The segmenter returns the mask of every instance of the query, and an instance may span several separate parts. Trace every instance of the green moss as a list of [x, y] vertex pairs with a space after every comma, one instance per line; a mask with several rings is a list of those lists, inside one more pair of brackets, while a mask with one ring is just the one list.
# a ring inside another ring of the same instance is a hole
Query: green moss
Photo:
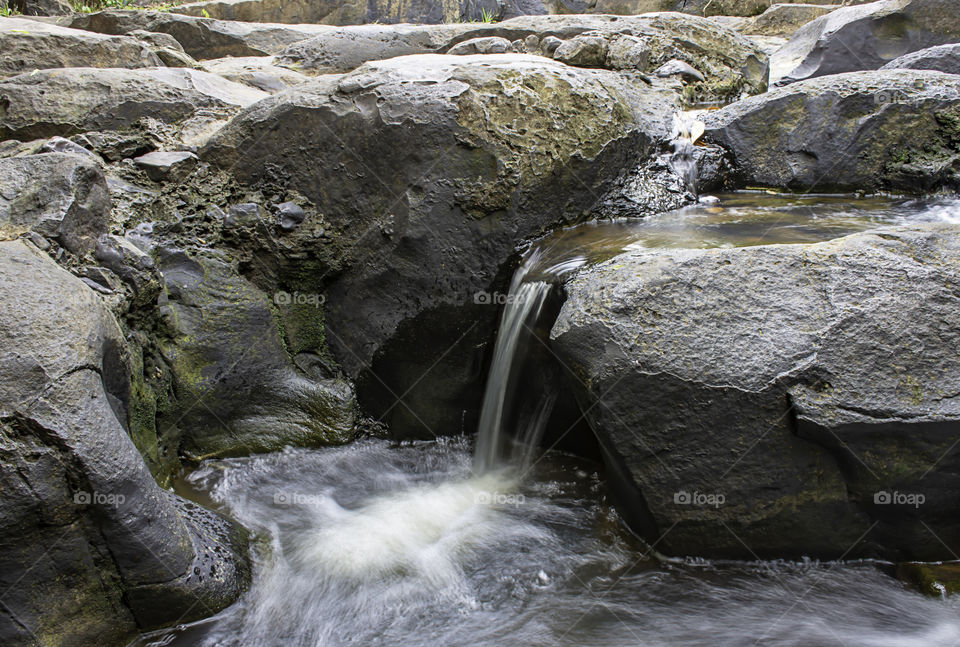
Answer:
[[896, 575], [899, 579], [918, 588], [922, 592], [933, 597], [941, 597], [945, 594], [954, 594], [960, 592], [960, 562], [928, 563], [909, 562], [897, 565]]

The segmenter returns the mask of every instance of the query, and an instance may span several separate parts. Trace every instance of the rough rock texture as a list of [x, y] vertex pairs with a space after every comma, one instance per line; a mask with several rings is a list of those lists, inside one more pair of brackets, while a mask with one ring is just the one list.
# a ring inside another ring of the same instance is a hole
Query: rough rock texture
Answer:
[[69, 68], [21, 75], [0, 82], [0, 137], [24, 140], [98, 130], [115, 130], [132, 126], [147, 117], [166, 123], [175, 123], [193, 116], [201, 109], [215, 109], [226, 111], [250, 104], [269, 95], [249, 87], [234, 83], [207, 72], [178, 68], [157, 68], [136, 70], [82, 68]]
[[735, 25], [736, 29], [744, 34], [774, 36], [789, 36], [806, 24], [838, 8], [841, 5], [791, 4], [772, 4], [768, 9], [758, 16], [742, 20]]
[[244, 84], [272, 94], [306, 81], [308, 77], [286, 68], [277, 66], [273, 57], [230, 57], [205, 61], [201, 64], [205, 70], [223, 77], [231, 81]]
[[129, 357], [121, 330], [98, 296], [42, 253], [20, 241], [0, 242], [0, 349], [0, 480], [4, 494], [0, 509], [0, 584], [5, 592], [0, 635], [3, 644], [125, 644], [136, 631], [211, 615], [237, 599], [249, 576], [244, 535], [230, 523], [159, 488], [125, 430], [135, 395], [131, 395]]
[[32, 16], [49, 16], [68, 15], [73, 13], [73, 9], [67, 0], [10, 0], [8, 4], [21, 14]]
[[66, 153], [47, 153], [0, 159], [0, 237], [9, 239], [30, 231], [52, 239], [76, 254], [92, 251], [99, 236], [106, 233], [110, 217], [111, 203], [106, 181], [100, 168], [90, 157]]
[[[350, 377], [361, 377], [360, 400], [374, 416], [385, 414], [396, 434], [426, 437], [459, 429], [476, 414], [483, 371], [483, 346], [495, 325], [496, 307], [474, 305], [473, 294], [494, 288], [509, 277], [498, 275], [520, 241], [556, 225], [584, 218], [618, 175], [647, 157], [658, 141], [668, 138], [676, 94], [627, 83], [615, 72], [574, 68], [533, 55], [426, 56], [370, 63], [343, 77], [322, 77], [261, 102], [239, 115], [201, 153], [201, 158], [230, 169], [238, 179], [251, 185], [269, 181], [299, 192], [315, 205], [333, 242], [323, 247], [308, 235], [269, 255], [284, 255], [295, 268], [300, 290], [326, 291], [326, 340]], [[309, 263], [294, 261], [298, 254], [320, 249], [324, 254]]]
[[770, 80], [772, 84], [785, 84], [803, 79], [852, 71], [876, 69], [904, 54], [933, 46], [960, 40], [960, 15], [954, 0], [882, 0], [868, 4], [842, 8], [809, 23], [794, 34], [787, 44], [770, 58]]
[[[375, 25], [338, 28], [335, 32], [291, 45], [279, 58], [281, 64], [306, 73], [349, 72], [364, 62], [412, 54], [449, 52], [464, 42], [479, 38], [502, 38], [515, 44], [520, 41], [519, 51], [548, 54], [570, 64], [613, 69], [639, 69], [638, 63], [655, 67], [672, 59], [681, 60], [700, 70], [708, 81], [688, 87], [689, 98], [733, 99], [743, 92], [755, 93], [765, 90], [767, 77], [766, 56], [744, 37], [707, 19], [675, 13], [630, 17], [592, 16], [526, 16], [491, 24], [460, 24], [429, 26], [397, 26]], [[580, 56], [575, 53], [588, 48], [591, 56]]]
[[[646, 250], [627, 253], [580, 273], [567, 286], [569, 296], [551, 333], [555, 347], [583, 381], [572, 380], [590, 424], [603, 445], [621, 497], [635, 526], [667, 553], [708, 556], [773, 557], [877, 555], [927, 560], [949, 558], [960, 542], [960, 528], [954, 511], [960, 499], [960, 458], [950, 450], [960, 437], [960, 361], [955, 351], [960, 335], [956, 314], [960, 301], [960, 229], [954, 225], [931, 225], [915, 228], [892, 228], [813, 245], [778, 245], [712, 250]], [[926, 501], [916, 508], [899, 495], [923, 494]], [[723, 495], [719, 505], [698, 495]]]
[[809, 80], [775, 89], [766, 94], [743, 100], [703, 117], [708, 127], [705, 139], [731, 150], [740, 183], [816, 191], [892, 189], [915, 194], [960, 185], [960, 78], [937, 72], [900, 70], [878, 72], [857, 72]]
[[307, 0], [215, 0], [181, 5], [174, 8], [175, 12], [196, 16], [204, 15], [217, 19], [283, 23], [315, 23], [333, 25], [352, 25], [370, 23], [388, 24], [405, 23], [429, 24], [480, 21], [486, 15], [499, 20], [523, 15], [548, 13], [540, 0], [507, 0], [501, 3], [494, 0], [457, 0], [453, 2], [426, 1], [414, 2], [390, 2], [386, 0], [357, 1]]
[[139, 10], [119, 11], [114, 10], [88, 14], [80, 14], [68, 19], [70, 27], [106, 34], [126, 34], [136, 30], [164, 33], [173, 36], [183, 47], [186, 53], [197, 59], [210, 59], [231, 56], [260, 56], [277, 54], [290, 44], [329, 31], [330, 27], [319, 25], [285, 25], [226, 21], [186, 16], [172, 13]]
[[[577, 2], [576, 0], [555, 0], [551, 5], [553, 13], [592, 13], [630, 15], [661, 11], [674, 11], [706, 16], [733, 16], [746, 17], [759, 15], [776, 4], [776, 0], [590, 0]], [[862, 4], [869, 0], [810, 0], [806, 4], [824, 5], [843, 4]]]
[[[239, 275], [234, 264], [217, 252], [160, 249], [156, 253], [165, 288], [160, 308], [171, 331], [169, 341], [160, 341], [161, 352], [170, 368], [177, 401], [164, 411], [157, 428], [175, 427], [185, 431], [180, 442], [181, 450], [192, 456], [233, 455], [279, 450], [286, 445], [338, 444], [353, 439], [356, 406], [351, 385], [342, 379], [316, 379], [294, 366], [278, 328], [282, 316], [271, 309], [280, 305], [288, 321], [299, 317], [305, 327], [323, 330], [323, 311], [318, 304], [272, 304], [266, 295]], [[304, 352], [319, 350], [305, 347]]]
[[162, 65], [161, 61], [145, 44], [134, 38], [119, 36], [106, 36], [27, 19], [9, 18], [0, 18], [0, 69], [0, 79], [36, 69], [69, 67], [136, 68]]
[[903, 69], [932, 70], [952, 74], [960, 74], [960, 44], [948, 44], [917, 51], [900, 57], [884, 65], [881, 69]]

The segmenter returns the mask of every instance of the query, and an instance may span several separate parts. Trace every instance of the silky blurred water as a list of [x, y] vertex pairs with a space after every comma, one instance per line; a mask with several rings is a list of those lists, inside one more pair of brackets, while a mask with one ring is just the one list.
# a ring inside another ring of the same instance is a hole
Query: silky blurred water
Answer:
[[911, 591], [873, 565], [864, 563], [712, 563], [704, 561], [655, 562], [643, 545], [628, 534], [603, 499], [603, 484], [593, 465], [558, 453], [540, 458], [526, 474], [473, 474], [470, 443], [462, 438], [397, 446], [383, 440], [366, 440], [343, 448], [289, 450], [278, 454], [207, 462], [179, 485], [210, 501], [258, 534], [253, 585], [239, 603], [212, 619], [145, 637], [138, 645], [217, 646], [400, 646], [741, 647], [922, 647], [960, 644], [960, 602], [932, 599]]
[[[224, 512], [255, 533], [253, 585], [240, 601], [212, 619], [143, 636], [135, 645], [194, 647], [486, 646], [601, 647], [955, 647], [960, 645], [960, 599], [933, 600], [907, 588], [885, 573], [883, 565], [867, 563], [771, 562], [747, 563], [660, 559], [629, 533], [606, 501], [603, 481], [596, 465], [555, 452], [487, 470], [504, 451], [483, 449], [488, 458], [475, 463], [470, 442], [462, 437], [400, 445], [370, 439], [339, 448], [290, 450], [268, 455], [205, 462], [177, 484], [180, 493]], [[551, 279], [634, 247], [712, 247], [814, 242], [882, 226], [923, 222], [960, 222], [960, 203], [955, 198], [929, 201], [841, 196], [790, 196], [742, 192], [641, 221], [604, 221], [555, 232], [527, 251], [523, 280]], [[491, 449], [503, 440], [491, 433]]]

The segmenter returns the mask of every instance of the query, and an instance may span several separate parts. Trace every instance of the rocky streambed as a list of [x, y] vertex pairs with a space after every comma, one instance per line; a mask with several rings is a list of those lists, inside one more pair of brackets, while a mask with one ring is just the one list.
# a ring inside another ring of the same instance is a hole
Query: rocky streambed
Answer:
[[[904, 614], [868, 644], [893, 645], [899, 637], [950, 645], [957, 633], [954, 602], [922, 598], [952, 592], [960, 537], [956, 516], [960, 423], [957, 210], [960, 101], [955, 10], [944, 0], [889, 0], [845, 6], [756, 3], [507, 4], [404, 8], [245, 0], [72, 13], [61, 5], [27, 0], [0, 21], [0, 304], [0, 640], [11, 645], [123, 645], [136, 638], [199, 644], [351, 644], [521, 641], [533, 644], [718, 644], [755, 644], [774, 615], [776, 591], [750, 592], [772, 567], [788, 590], [827, 581], [816, 603], [827, 625], [790, 624], [811, 645], [831, 645], [845, 620], [884, 600]], [[551, 250], [570, 272], [558, 273], [510, 392], [518, 403], [554, 401], [541, 442], [551, 469], [530, 479], [471, 481], [466, 445], [438, 439], [474, 435], [514, 268], [535, 248]], [[617, 605], [565, 633], [558, 619], [583, 606], [609, 581]], [[738, 603], [710, 606], [693, 625], [655, 610], [685, 594]], [[261, 477], [265, 488], [314, 498], [292, 505], [254, 490]], [[751, 619], [749, 628], [716, 624], [724, 613]], [[836, 560], [838, 567], [800, 566], [804, 559]], [[168, 636], [166, 627], [217, 619]], [[430, 442], [392, 449], [385, 439]], [[434, 603], [409, 606], [426, 589]], [[627, 635], [609, 620], [626, 615]]]

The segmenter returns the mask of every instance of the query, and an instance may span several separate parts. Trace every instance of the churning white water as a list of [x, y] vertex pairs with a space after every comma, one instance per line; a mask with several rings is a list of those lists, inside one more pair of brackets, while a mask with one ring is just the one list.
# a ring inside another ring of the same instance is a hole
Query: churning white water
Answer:
[[[813, 198], [722, 196], [719, 206], [692, 208], [642, 224], [608, 223], [559, 232], [529, 252], [513, 280], [499, 328], [474, 453], [467, 438], [400, 445], [369, 439], [342, 448], [288, 450], [277, 454], [206, 462], [181, 484], [194, 498], [207, 500], [254, 532], [254, 577], [250, 591], [236, 604], [210, 620], [145, 636], [135, 644], [210, 647], [499, 647], [508, 645], [567, 647], [954, 647], [960, 644], [960, 599], [935, 600], [906, 588], [873, 563], [721, 563], [698, 560], [656, 560], [645, 545], [631, 536], [606, 501], [599, 466], [553, 452], [538, 457], [534, 452], [550, 413], [553, 395], [546, 387], [520, 417], [511, 405], [519, 361], [535, 338], [534, 326], [543, 313], [556, 277], [630, 245], [705, 246], [770, 242], [808, 242], [888, 223], [957, 217], [956, 200], [931, 205], [902, 202], [852, 206]], [[816, 217], [832, 210], [835, 218]]]

